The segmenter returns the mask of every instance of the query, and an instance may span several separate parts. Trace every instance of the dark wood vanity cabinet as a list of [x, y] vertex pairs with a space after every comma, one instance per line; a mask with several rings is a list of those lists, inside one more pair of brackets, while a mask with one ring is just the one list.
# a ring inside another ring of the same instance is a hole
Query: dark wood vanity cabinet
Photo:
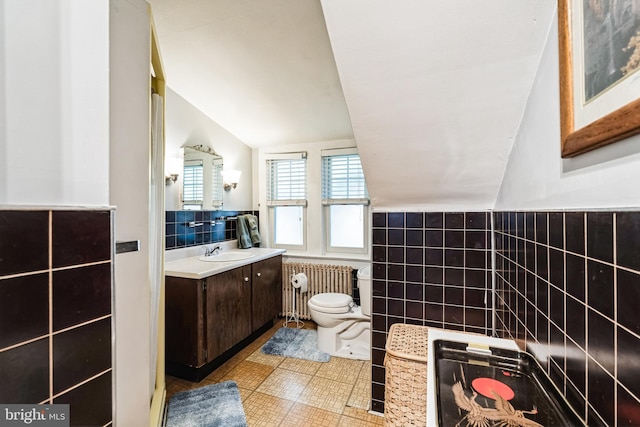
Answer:
[[165, 348], [166, 360], [179, 361], [192, 366], [198, 366], [201, 361], [201, 355], [204, 354], [203, 343], [199, 338], [203, 335], [203, 293], [200, 288], [201, 281], [191, 279], [172, 277], [165, 277]]
[[252, 332], [256, 331], [266, 323], [278, 316], [282, 309], [282, 256], [270, 258], [252, 264], [252, 301], [251, 305], [252, 309]]
[[281, 306], [282, 256], [276, 256], [230, 270], [202, 279], [189, 279], [167, 276], [165, 280], [165, 305], [166, 355], [167, 373], [195, 381], [199, 381], [228, 358], [235, 347], [242, 348], [253, 333], [261, 333], [272, 325], [272, 320], [280, 314]]
[[205, 306], [204, 312], [205, 316], [203, 338], [206, 343], [204, 347], [206, 351], [203, 361], [207, 363], [220, 355], [251, 334], [252, 320], [251, 322], [252, 301], [251, 266], [247, 265], [206, 278], [206, 286], [204, 302]]

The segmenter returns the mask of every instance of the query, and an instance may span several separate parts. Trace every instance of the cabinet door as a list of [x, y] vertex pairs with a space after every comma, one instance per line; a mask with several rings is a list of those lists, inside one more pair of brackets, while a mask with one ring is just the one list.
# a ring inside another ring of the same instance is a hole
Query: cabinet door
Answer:
[[251, 334], [251, 266], [244, 266], [225, 272], [207, 278], [205, 307], [206, 313], [206, 328], [205, 333], [207, 345], [207, 358], [209, 362]]
[[165, 352], [167, 361], [185, 365], [197, 367], [203, 364], [204, 344], [203, 325], [203, 297], [202, 290], [204, 281], [172, 277], [166, 277], [165, 284], [166, 301], [165, 306], [165, 335], [166, 339]]
[[282, 256], [277, 256], [252, 264], [252, 330], [253, 332], [278, 316], [281, 311], [282, 301]]

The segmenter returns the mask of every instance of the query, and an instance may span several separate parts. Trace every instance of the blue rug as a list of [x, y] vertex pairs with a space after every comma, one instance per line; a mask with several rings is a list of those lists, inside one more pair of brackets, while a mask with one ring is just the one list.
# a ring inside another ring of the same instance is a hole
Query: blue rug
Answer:
[[317, 347], [317, 334], [316, 330], [306, 329], [298, 329], [281, 327], [268, 342], [264, 344], [261, 350], [263, 354], [268, 354], [302, 359], [320, 362], [327, 362], [331, 359], [329, 354], [319, 351]]
[[247, 427], [246, 419], [239, 392], [235, 381], [227, 381], [177, 393], [170, 398], [168, 405], [166, 427]]

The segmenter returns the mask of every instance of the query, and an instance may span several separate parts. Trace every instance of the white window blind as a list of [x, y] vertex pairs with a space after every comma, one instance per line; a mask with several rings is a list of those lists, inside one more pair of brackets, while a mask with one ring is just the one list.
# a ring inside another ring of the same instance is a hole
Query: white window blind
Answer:
[[365, 179], [360, 159], [358, 154], [344, 154], [340, 155], [322, 156], [322, 201], [324, 205], [341, 204], [368, 204], [369, 202]]
[[298, 158], [278, 159], [271, 159], [267, 160], [268, 183], [267, 188], [267, 206], [301, 205], [306, 206], [307, 190], [307, 181], [306, 158], [301, 154]]
[[194, 204], [202, 204], [204, 193], [203, 189], [204, 185], [203, 174], [203, 164], [202, 160], [184, 160], [183, 181], [183, 203], [191, 205]]
[[219, 207], [223, 205], [223, 179], [222, 175], [223, 167], [223, 162], [221, 158], [217, 158], [212, 160], [212, 206]]

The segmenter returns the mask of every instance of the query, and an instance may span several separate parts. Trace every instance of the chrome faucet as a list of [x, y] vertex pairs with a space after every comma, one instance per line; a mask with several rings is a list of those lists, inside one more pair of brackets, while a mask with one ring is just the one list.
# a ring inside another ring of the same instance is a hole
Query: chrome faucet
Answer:
[[221, 250], [221, 246], [220, 245], [216, 245], [214, 248], [205, 247], [205, 256], [218, 255], [218, 254]]

